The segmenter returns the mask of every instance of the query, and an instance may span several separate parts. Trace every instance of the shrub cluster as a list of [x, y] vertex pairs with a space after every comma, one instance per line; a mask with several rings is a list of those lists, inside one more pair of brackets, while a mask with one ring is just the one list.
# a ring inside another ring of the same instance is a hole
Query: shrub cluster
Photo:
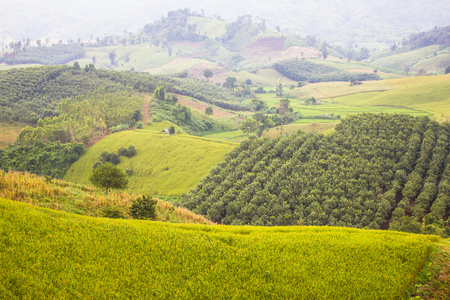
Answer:
[[42, 143], [38, 142], [29, 146], [19, 145], [19, 144], [11, 146], [4, 150], [0, 150], [0, 169], [20, 171], [24, 172], [25, 171], [35, 174], [45, 176], [50, 176], [56, 178], [63, 178], [70, 165], [79, 159], [85, 150], [82, 144], [74, 143], [65, 144], [63, 145], [59, 143]]

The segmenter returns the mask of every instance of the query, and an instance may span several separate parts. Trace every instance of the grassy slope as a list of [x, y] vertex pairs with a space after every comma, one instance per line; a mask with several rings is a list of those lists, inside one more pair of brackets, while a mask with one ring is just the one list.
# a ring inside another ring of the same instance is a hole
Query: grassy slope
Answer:
[[222, 35], [226, 33], [226, 22], [217, 20], [204, 18], [200, 17], [196, 17], [190, 16], [192, 17], [188, 17], [188, 24], [195, 24], [197, 25], [197, 29], [200, 33], [201, 34], [205, 34], [209, 37], [213, 39], [217, 37], [221, 37]]
[[262, 69], [257, 71], [257, 73], [251, 73], [247, 71], [233, 72], [228, 72], [228, 76], [236, 77], [239, 82], [244, 82], [248, 79], [252, 80], [252, 85], [254, 86], [273, 87], [277, 85], [278, 82], [281, 78], [281, 81], [284, 86], [297, 85], [297, 82], [290, 79], [284, 76], [276, 71], [272, 69]]
[[8, 145], [13, 144], [17, 139], [20, 133], [21, 129], [25, 127], [27, 125], [25, 124], [14, 124], [0, 123], [0, 149], [8, 147]]
[[[378, 85], [376, 81], [373, 85], [369, 85], [365, 87], [353, 89], [348, 83], [340, 82], [330, 82], [332, 83], [311, 84], [301, 88], [292, 90], [292, 93], [302, 98], [313, 97], [317, 99], [321, 99], [322, 104], [318, 105], [304, 105], [302, 99], [290, 99], [290, 104], [294, 111], [300, 112], [303, 117], [308, 118], [299, 120], [295, 123], [326, 123], [334, 121], [319, 119], [308, 119], [315, 116], [320, 116], [327, 113], [329, 114], [333, 113], [342, 117], [352, 114], [361, 113], [404, 113], [414, 115], [425, 115], [428, 113], [404, 107], [374, 106], [369, 102], [359, 104], [349, 103], [342, 101], [337, 101], [342, 98], [331, 98], [335, 95], [350, 93], [357, 93], [361, 98], [369, 93], [361, 93], [365, 88], [368, 90], [379, 88], [386, 84]], [[259, 97], [268, 104], [269, 107], [278, 107], [281, 98], [275, 96], [275, 94], [260, 94]], [[301, 97], [299, 90], [301, 91]]]
[[[439, 52], [440, 47], [436, 45], [432, 45], [427, 47], [421, 48], [415, 50], [388, 56], [376, 59], [371, 63], [375, 66], [380, 66], [387, 67], [403, 71], [405, 66], [411, 67], [423, 60], [433, 57], [435, 52]], [[426, 71], [434, 71], [436, 70], [429, 70], [427, 66]]]
[[363, 93], [337, 98], [334, 100], [345, 105], [356, 106], [383, 105], [391, 106], [404, 107], [425, 111], [433, 115], [436, 120], [443, 121], [450, 119], [450, 75], [440, 75], [438, 76], [412, 77], [392, 80], [387, 81], [395, 88], [381, 92], [375, 92]]
[[0, 201], [0, 298], [84, 298], [101, 299], [124, 298], [223, 299], [228, 298], [271, 299], [398, 299], [403, 295], [409, 282], [413, 278], [431, 249], [432, 241], [436, 241], [436, 237], [389, 232], [323, 227], [250, 227], [183, 225], [144, 221], [101, 219], [79, 216], [31, 206], [7, 200]]
[[206, 60], [201, 59], [179, 58], [175, 58], [169, 63], [165, 64], [165, 65], [150, 69], [145, 70], [146, 72], [150, 72], [152, 74], [159, 74], [176, 73], [181, 72], [199, 64], [210, 66], [210, 68], [213, 68], [217, 65], [213, 63]]
[[360, 85], [352, 86], [347, 82], [326, 82], [309, 84], [302, 87], [291, 90], [288, 94], [301, 98], [305, 98], [314, 97], [317, 99], [330, 99], [341, 96], [365, 92], [374, 91], [383, 91], [395, 88], [395, 86], [388, 80], [383, 80], [381, 81], [370, 81], [364, 82]]
[[[123, 218], [130, 218], [128, 213], [131, 205], [131, 201], [137, 199], [140, 195], [111, 191], [106, 196], [104, 192], [90, 186], [74, 184], [64, 181], [37, 176], [33, 174], [23, 173], [11, 171], [6, 173], [0, 169], [0, 198], [5, 198], [38, 206], [72, 213], [89, 216], [97, 217], [102, 216], [102, 209], [113, 207], [120, 212]], [[157, 216], [157, 220], [162, 221], [176, 223], [190, 223], [211, 224], [213, 223], [199, 215], [195, 214], [184, 208], [177, 207], [165, 201], [158, 200], [156, 207]]]
[[132, 192], [165, 195], [180, 195], [192, 188], [209, 172], [212, 167], [222, 160], [226, 153], [232, 150], [234, 146], [230, 143], [215, 141], [204, 138], [196, 137], [185, 134], [178, 134], [171, 136], [161, 133], [162, 129], [171, 127], [171, 123], [167, 122], [155, 123], [141, 130], [119, 132], [111, 135], [89, 148], [86, 153], [75, 163], [71, 167], [66, 174], [65, 180], [80, 183], [88, 183], [88, 178], [94, 164], [99, 160], [100, 154], [104, 151], [115, 152], [122, 147], [128, 148], [131, 144], [137, 149], [137, 155], [131, 158], [121, 157], [121, 163], [117, 166], [122, 169], [134, 169], [134, 174], [129, 179], [129, 186], [127, 191]]
[[[441, 54], [436, 56], [435, 56], [423, 60], [411, 67], [411, 69], [416, 70], [420, 70], [422, 69], [428, 72], [437, 72], [441, 71], [443, 75], [443, 70], [448, 66], [450, 66], [450, 54]], [[448, 50], [450, 53], [450, 48]]]

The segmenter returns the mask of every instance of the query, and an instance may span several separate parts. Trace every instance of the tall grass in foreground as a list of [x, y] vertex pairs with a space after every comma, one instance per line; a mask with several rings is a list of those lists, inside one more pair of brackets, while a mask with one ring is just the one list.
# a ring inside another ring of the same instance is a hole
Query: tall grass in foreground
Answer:
[[[90, 186], [81, 185], [31, 174], [11, 171], [7, 172], [0, 170], [0, 198], [8, 199], [57, 210], [95, 217], [102, 217], [102, 209], [114, 207], [122, 212], [123, 217], [129, 218], [128, 212], [132, 201], [136, 199], [141, 195], [113, 191], [106, 195], [102, 192]], [[157, 220], [178, 223], [189, 223], [212, 224], [212, 222], [199, 215], [193, 213], [186, 209], [177, 207], [170, 203], [163, 201], [158, 201], [156, 208], [157, 214]]]
[[427, 256], [436, 237], [381, 231], [372, 231], [344, 228], [318, 227], [244, 227], [171, 224], [158, 222], [93, 218], [49, 210], [7, 200], [0, 200], [0, 298], [37, 299], [258, 299], [399, 299]]

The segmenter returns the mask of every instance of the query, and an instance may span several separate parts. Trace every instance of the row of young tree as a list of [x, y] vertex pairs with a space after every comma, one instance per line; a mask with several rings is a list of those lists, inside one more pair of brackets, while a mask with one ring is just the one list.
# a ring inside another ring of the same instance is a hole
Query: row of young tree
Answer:
[[[213, 221], [223, 224], [244, 225], [286, 225], [297, 224], [343, 226], [366, 228], [389, 228], [407, 231], [433, 232], [444, 235], [450, 233], [447, 220], [450, 206], [450, 191], [447, 178], [450, 174], [450, 164], [449, 147], [450, 127], [448, 123], [440, 124], [425, 117], [413, 117], [405, 115], [365, 114], [345, 118], [331, 135], [296, 133], [284, 138], [266, 139], [251, 138], [243, 142], [207, 175], [197, 187], [182, 197], [184, 205], [189, 209], [206, 216]], [[429, 214], [427, 229], [420, 226], [421, 220]]]
[[379, 80], [380, 78], [376, 73], [352, 73], [341, 71], [335, 68], [303, 60], [295, 59], [287, 59], [273, 64], [273, 67], [276, 71], [289, 78], [296, 81], [307, 81], [312, 83], [317, 82], [340, 81], [358, 81]]

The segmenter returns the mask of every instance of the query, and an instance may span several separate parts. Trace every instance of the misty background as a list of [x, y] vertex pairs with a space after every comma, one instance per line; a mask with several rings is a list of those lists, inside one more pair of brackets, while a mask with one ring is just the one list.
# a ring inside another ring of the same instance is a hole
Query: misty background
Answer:
[[278, 26], [285, 34], [313, 35], [325, 41], [335, 43], [354, 43], [373, 42], [388, 43], [406, 37], [411, 33], [428, 30], [436, 26], [450, 25], [450, 0], [395, 0], [362, 1], [340, 0], [306, 0], [302, 1], [284, 0], [278, 1], [258, 0], [231, 0], [227, 1], [189, 0], [161, 0], [145, 2], [138, 0], [117, 1], [99, 0], [80, 0], [76, 1], [46, 0], [35, 1], [25, 0], [0, 0], [0, 42], [6, 43], [27, 38], [34, 40], [48, 38], [52, 40], [80, 39], [86, 40], [107, 35], [123, 34], [125, 30], [131, 32], [136, 32], [146, 24], [166, 16], [168, 11], [175, 10], [186, 7], [212, 18], [220, 18], [231, 22], [241, 15], [252, 15], [255, 20], [265, 20], [268, 28], [273, 29]]

